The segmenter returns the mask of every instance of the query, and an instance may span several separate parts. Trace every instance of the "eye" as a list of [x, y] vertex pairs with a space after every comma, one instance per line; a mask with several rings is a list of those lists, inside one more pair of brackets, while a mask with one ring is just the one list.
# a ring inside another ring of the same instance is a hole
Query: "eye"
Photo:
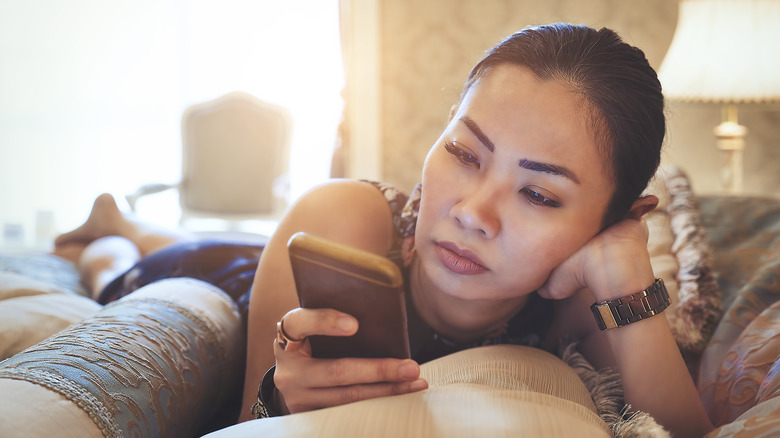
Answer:
[[557, 208], [561, 206], [560, 202], [552, 199], [540, 193], [532, 188], [527, 187], [520, 190], [520, 191], [526, 198], [530, 202], [535, 205], [543, 206], [544, 207]]
[[460, 162], [465, 165], [472, 166], [480, 167], [480, 161], [478, 157], [472, 154], [457, 146], [457, 142], [445, 142], [444, 145], [445, 149], [448, 153], [452, 155]]

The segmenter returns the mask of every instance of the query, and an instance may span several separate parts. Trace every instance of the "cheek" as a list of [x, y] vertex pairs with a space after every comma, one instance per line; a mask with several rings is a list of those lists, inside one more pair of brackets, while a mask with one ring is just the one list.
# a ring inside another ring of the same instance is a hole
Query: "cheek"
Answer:
[[432, 151], [426, 159], [422, 175], [422, 199], [420, 211], [421, 217], [425, 209], [429, 214], [440, 210], [445, 207], [450, 199], [457, 194], [452, 190], [457, 187], [454, 173], [451, 168], [448, 168], [447, 163], [442, 159], [441, 152], [437, 151]]
[[504, 242], [504, 249], [510, 260], [518, 260], [524, 265], [523, 270], [526, 274], [530, 272], [546, 278], [550, 272], [577, 252], [590, 238], [595, 232], [591, 233], [583, 229], [574, 231], [572, 222], [564, 223], [559, 223], [555, 221], [542, 221], [537, 223], [531, 228], [527, 227], [517, 227], [516, 230], [524, 230], [513, 234], [513, 238]]
[[570, 257], [583, 245], [578, 242], [576, 243], [571, 239], [563, 237], [559, 234], [541, 245], [538, 252], [540, 256], [549, 261], [553, 268], [558, 266]]
[[433, 224], [447, 212], [446, 205], [439, 194], [436, 186], [429, 183], [427, 187], [423, 178], [423, 186], [416, 226], [416, 233], [421, 233], [426, 234], [430, 232]]
[[441, 181], [449, 176], [449, 172], [446, 171], [446, 163], [442, 154], [442, 148], [437, 143], [429, 152], [425, 160], [422, 171], [422, 180], [425, 188], [426, 185], [441, 184]]

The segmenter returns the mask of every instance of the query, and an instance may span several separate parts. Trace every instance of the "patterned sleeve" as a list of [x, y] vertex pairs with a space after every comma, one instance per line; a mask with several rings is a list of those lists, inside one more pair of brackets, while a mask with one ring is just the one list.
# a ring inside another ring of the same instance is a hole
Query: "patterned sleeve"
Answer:
[[414, 242], [414, 236], [420, 201], [421, 185], [417, 184], [410, 197], [408, 196], [390, 184], [380, 182], [364, 180], [378, 189], [383, 195], [387, 201], [391, 211], [394, 228], [394, 237], [393, 246], [388, 256], [390, 259], [399, 261], [401, 265], [406, 266], [410, 260], [412, 250]]

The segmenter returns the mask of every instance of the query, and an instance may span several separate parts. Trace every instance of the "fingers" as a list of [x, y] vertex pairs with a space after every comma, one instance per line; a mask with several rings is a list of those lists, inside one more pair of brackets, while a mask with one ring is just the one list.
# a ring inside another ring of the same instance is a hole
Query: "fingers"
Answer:
[[[357, 321], [349, 315], [330, 309], [306, 309], [298, 308], [289, 312], [277, 322], [275, 343], [280, 346], [283, 352], [295, 352], [308, 345], [305, 341], [309, 335], [350, 336], [357, 332]], [[307, 348], [304, 352], [308, 355], [311, 348]]]
[[406, 394], [420, 391], [425, 389], [429, 386], [426, 381], [421, 378], [411, 382], [383, 383], [373, 384], [353, 385], [345, 387], [335, 387], [320, 389], [310, 392], [308, 396], [299, 402], [285, 399], [287, 407], [291, 413], [302, 412], [317, 409], [345, 404], [375, 398]]
[[356, 333], [358, 328], [357, 320], [353, 317], [347, 314], [331, 309], [308, 309], [298, 308], [289, 312], [283, 317], [285, 334], [291, 338], [298, 339], [302, 339], [312, 335], [345, 336], [350, 336]]
[[587, 275], [588, 273], [584, 265], [590, 257], [584, 246], [569, 257], [569, 258], [553, 269], [545, 282], [537, 291], [540, 296], [547, 299], [553, 299], [558, 300], [565, 299], [587, 286]]
[[310, 369], [311, 373], [306, 376], [299, 376], [301, 383], [311, 387], [319, 387], [342, 386], [368, 383], [409, 381], [417, 379], [420, 373], [418, 364], [411, 360], [385, 359], [368, 359], [344, 358], [331, 360], [318, 360]]
[[283, 351], [288, 352], [293, 352], [298, 350], [303, 347], [305, 342], [306, 342], [306, 338], [301, 338], [297, 339], [289, 336], [284, 329], [284, 318], [277, 322], [276, 329], [276, 343]]
[[550, 276], [547, 280], [537, 291], [540, 296], [547, 299], [552, 299], [559, 300], [567, 298], [576, 292], [586, 287], [587, 282], [585, 280], [581, 270], [577, 270], [571, 267], [577, 265], [576, 261], [572, 259], [567, 264], [563, 264], [553, 270]]
[[325, 360], [299, 356], [285, 360], [285, 367], [278, 364], [274, 379], [275, 385], [282, 395], [287, 408], [291, 412], [298, 412], [343, 404], [372, 398], [396, 395], [419, 391], [427, 388], [427, 382], [419, 377], [419, 365], [411, 360], [385, 359], [364, 359], [350, 358]]
[[427, 388], [427, 382], [420, 378], [420, 367], [415, 361], [408, 359], [403, 360], [391, 358], [381, 359], [348, 358], [334, 359], [312, 359], [310, 346], [307, 337], [312, 335], [345, 336], [353, 335], [358, 329], [357, 320], [349, 315], [330, 309], [304, 309], [300, 308], [286, 313], [278, 327], [278, 337], [273, 342], [276, 361], [274, 382], [281, 396], [281, 400], [289, 412], [298, 412], [343, 404], [371, 398], [409, 393]]
[[[285, 351], [279, 343], [274, 342], [274, 350], [277, 360], [277, 379], [283, 380], [282, 387], [288, 377], [294, 384], [289, 386], [304, 386], [314, 388], [322, 388], [334, 386], [342, 386], [369, 383], [411, 381], [419, 378], [420, 372], [419, 364], [410, 359], [398, 359], [390, 358], [378, 359], [356, 358], [324, 359], [313, 358], [306, 352], [302, 354], [290, 354], [295, 352]], [[279, 366], [279, 362], [283, 362], [283, 366]]]

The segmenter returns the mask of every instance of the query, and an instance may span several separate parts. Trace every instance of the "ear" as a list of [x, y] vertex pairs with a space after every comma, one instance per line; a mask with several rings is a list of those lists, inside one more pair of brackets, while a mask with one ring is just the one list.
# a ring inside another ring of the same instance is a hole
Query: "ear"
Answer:
[[639, 198], [633, 203], [629, 211], [626, 216], [627, 219], [632, 219], [639, 220], [646, 214], [655, 209], [659, 202], [659, 200], [656, 196], [652, 195], [647, 195]]
[[457, 112], [459, 106], [456, 104], [451, 106], [448, 119], [448, 122], [452, 121], [452, 120]]

